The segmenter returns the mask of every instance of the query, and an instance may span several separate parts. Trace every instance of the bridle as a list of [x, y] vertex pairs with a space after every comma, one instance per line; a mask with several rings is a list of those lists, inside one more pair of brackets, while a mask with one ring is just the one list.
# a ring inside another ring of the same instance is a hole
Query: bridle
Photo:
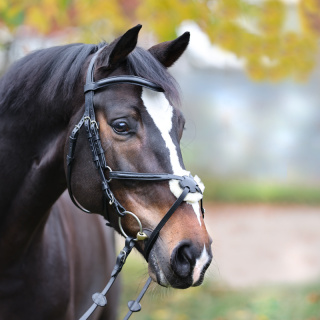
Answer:
[[[159, 235], [162, 228], [185, 198], [188, 193], [194, 193], [198, 192], [202, 193], [200, 188], [192, 176], [182, 176], [166, 173], [143, 173], [119, 171], [113, 171], [107, 164], [104, 151], [102, 147], [99, 132], [99, 125], [95, 117], [94, 106], [93, 101], [94, 91], [113, 85], [125, 83], [141, 86], [159, 92], [164, 92], [163, 88], [155, 83], [140, 77], [129, 75], [110, 77], [94, 82], [94, 65], [101, 48], [93, 56], [89, 64], [86, 77], [86, 83], [84, 87], [85, 101], [85, 111], [80, 121], [74, 128], [69, 138], [69, 148], [67, 158], [67, 184], [70, 197], [72, 201], [78, 208], [87, 213], [91, 212], [82, 207], [76, 200], [73, 194], [71, 185], [72, 167], [77, 139], [81, 128], [84, 126], [89, 143], [94, 164], [99, 173], [102, 182], [103, 204], [103, 214], [104, 218], [110, 221], [110, 217], [109, 212], [111, 207], [118, 216], [120, 230], [126, 239], [124, 248], [119, 254], [110, 279], [107, 285], [101, 293], [95, 293], [92, 297], [94, 303], [81, 318], [81, 320], [87, 319], [98, 306], [105, 306], [107, 303], [105, 296], [108, 291], [111, 287], [122, 268], [129, 254], [135, 245], [137, 241], [145, 241], [144, 255], [147, 262], [151, 250]], [[177, 199], [169, 210], [149, 236], [143, 232], [142, 225], [138, 217], [133, 213], [125, 209], [114, 196], [109, 184], [112, 179], [124, 180], [155, 181], [178, 180], [182, 191], [181, 195]], [[122, 228], [121, 219], [127, 214], [133, 216], [136, 220], [139, 226], [139, 231], [136, 238], [129, 237]], [[128, 303], [129, 311], [124, 319], [128, 319], [133, 312], [141, 311], [140, 301], [148, 288], [152, 280], [149, 278], [137, 299]], [[105, 175], [105, 170], [109, 170], [108, 179]], [[204, 211], [201, 198], [201, 209], [203, 215]]]

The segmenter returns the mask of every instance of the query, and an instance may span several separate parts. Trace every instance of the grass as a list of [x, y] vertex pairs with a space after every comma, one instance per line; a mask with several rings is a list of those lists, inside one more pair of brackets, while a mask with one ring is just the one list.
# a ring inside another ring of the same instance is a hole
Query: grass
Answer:
[[[320, 282], [306, 285], [288, 285], [265, 287], [259, 287], [251, 289], [233, 290], [213, 281], [206, 281], [202, 286], [185, 290], [177, 290], [161, 288], [156, 285], [152, 285], [142, 301], [142, 311], [137, 314], [132, 314], [132, 319], [147, 320], [249, 320], [320, 320]], [[122, 273], [122, 296], [119, 319], [123, 319], [127, 311], [127, 302], [136, 298], [144, 283], [147, 278], [147, 274], [146, 265], [139, 256], [134, 255], [129, 257]]]
[[244, 202], [259, 203], [263, 202], [274, 203], [313, 204], [320, 204], [320, 186], [281, 185], [277, 184], [239, 181], [217, 181], [212, 179], [204, 180], [204, 182], [206, 187], [204, 195], [206, 200], [220, 202], [235, 202], [239, 203]]

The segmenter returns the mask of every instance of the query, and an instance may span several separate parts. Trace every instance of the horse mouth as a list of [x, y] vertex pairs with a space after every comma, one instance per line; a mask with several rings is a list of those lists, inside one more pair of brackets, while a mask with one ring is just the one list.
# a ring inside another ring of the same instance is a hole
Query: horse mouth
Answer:
[[152, 250], [150, 254], [149, 259], [148, 269], [150, 277], [161, 286], [165, 287], [169, 287], [171, 286], [164, 273], [161, 268], [158, 260], [157, 259], [157, 258]]
[[199, 286], [203, 283], [205, 274], [211, 262], [211, 259], [202, 267], [200, 271], [198, 270], [196, 265], [193, 266], [191, 272], [187, 275], [182, 277], [182, 276], [177, 275], [171, 267], [169, 262], [167, 264], [163, 255], [156, 255], [155, 250], [151, 250], [150, 254], [149, 259], [148, 269], [150, 277], [157, 283], [161, 286], [166, 287], [171, 287], [177, 289], [186, 289], [190, 287], [194, 287]]
[[205, 274], [210, 265], [211, 261], [209, 261], [203, 268], [197, 281], [194, 282], [192, 286], [194, 287], [199, 286], [203, 283]]

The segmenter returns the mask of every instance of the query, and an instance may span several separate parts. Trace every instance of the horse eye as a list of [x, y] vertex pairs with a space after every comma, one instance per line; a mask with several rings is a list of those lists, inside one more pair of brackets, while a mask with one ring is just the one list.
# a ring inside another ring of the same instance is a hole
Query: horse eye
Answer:
[[120, 122], [116, 122], [112, 124], [112, 127], [114, 131], [118, 134], [128, 134], [130, 131], [130, 129], [127, 123], [123, 121], [118, 121]]

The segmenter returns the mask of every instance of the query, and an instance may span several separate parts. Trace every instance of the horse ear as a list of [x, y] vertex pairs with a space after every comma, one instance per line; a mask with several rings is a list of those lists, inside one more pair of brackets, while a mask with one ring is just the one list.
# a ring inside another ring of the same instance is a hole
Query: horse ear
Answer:
[[179, 58], [188, 46], [190, 38], [190, 32], [186, 32], [176, 39], [172, 41], [169, 41], [158, 44], [150, 48], [149, 50], [152, 55], [166, 67], [169, 67], [173, 65]]
[[137, 44], [138, 36], [140, 30], [142, 25], [138, 24], [138, 25], [130, 29], [123, 35], [115, 40], [103, 49], [100, 53], [97, 59], [96, 64], [96, 68], [100, 68], [102, 67], [108, 69], [113, 69], [126, 59], [129, 53], [133, 51]]

